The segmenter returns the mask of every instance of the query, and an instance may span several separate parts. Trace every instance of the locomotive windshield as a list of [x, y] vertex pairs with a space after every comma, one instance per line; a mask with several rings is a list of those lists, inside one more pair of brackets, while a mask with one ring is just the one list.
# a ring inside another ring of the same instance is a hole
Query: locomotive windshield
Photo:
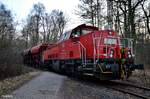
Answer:
[[113, 38], [104, 38], [104, 44], [109, 45], [113, 45], [117, 44], [117, 39]]
[[61, 35], [61, 36], [59, 41], [57, 42], [65, 41], [63, 40], [69, 39], [70, 33], [72, 32], [69, 31], [64, 33]]

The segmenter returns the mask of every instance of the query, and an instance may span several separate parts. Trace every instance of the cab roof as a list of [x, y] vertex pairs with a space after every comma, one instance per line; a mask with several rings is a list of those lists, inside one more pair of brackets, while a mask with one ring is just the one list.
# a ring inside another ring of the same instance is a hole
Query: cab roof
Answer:
[[88, 25], [84, 24], [82, 24], [78, 26], [71, 30], [73, 30], [79, 28], [87, 28], [95, 30], [99, 30], [98, 27]]
[[63, 33], [63, 34], [60, 38], [60, 40], [56, 43], [58, 43], [64, 40], [65, 39], [69, 39], [70, 35], [71, 35], [72, 31], [77, 29], [84, 28], [91, 29], [97, 31], [99, 30], [98, 27], [96, 27], [84, 24], [80, 24], [82, 25], [79, 25], [76, 27], [68, 31]]

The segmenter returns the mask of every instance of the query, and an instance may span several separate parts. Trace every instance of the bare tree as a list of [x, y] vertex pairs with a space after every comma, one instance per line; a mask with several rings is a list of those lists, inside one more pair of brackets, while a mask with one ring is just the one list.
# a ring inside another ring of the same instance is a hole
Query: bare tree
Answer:
[[150, 36], [150, 24], [149, 26], [150, 22], [150, 1], [149, 4], [147, 8], [144, 7], [146, 0], [144, 0], [141, 5], [142, 6], [142, 10], [143, 10], [146, 22], [147, 31], [149, 34]]
[[10, 10], [8, 10], [4, 7], [6, 6], [0, 3], [0, 36], [1, 44], [5, 42], [6, 40], [8, 43], [12, 43], [11, 42], [14, 37], [15, 27], [14, 26], [13, 17]]
[[58, 40], [63, 32], [63, 31], [68, 19], [67, 19], [62, 11], [57, 10], [53, 10], [50, 14], [51, 18], [50, 16], [52, 24], [51, 33], [52, 33], [51, 36], [52, 40], [54, 41]]
[[[27, 23], [27, 27], [26, 25], [27, 32], [30, 32], [30, 38], [32, 42], [32, 45], [37, 45], [35, 44], [39, 43], [40, 28], [45, 24], [43, 24], [44, 16], [43, 16], [45, 12], [45, 8], [43, 4], [41, 3], [36, 3], [38, 4], [34, 4], [32, 9], [29, 15], [28, 14]], [[44, 28], [43, 28], [44, 30], [46, 29]]]
[[63, 12], [58, 10], [52, 10], [52, 12], [48, 13], [45, 11], [45, 8], [43, 4], [39, 3], [38, 3], [34, 5], [33, 4], [33, 8], [29, 14], [27, 20], [26, 19], [26, 24], [23, 26], [22, 35], [24, 38], [26, 42], [26, 46], [28, 41], [29, 44], [27, 44], [33, 46], [40, 42], [52, 42], [57, 41], [63, 32], [65, 26], [67, 22], [67, 19]]
[[78, 15], [84, 20], [89, 23], [90, 23], [94, 26], [95, 25], [94, 18], [97, 16], [95, 16], [96, 14], [95, 10], [96, 12], [95, 8], [96, 8], [94, 0], [80, 0], [80, 4], [78, 5], [79, 11], [78, 10], [76, 14]]

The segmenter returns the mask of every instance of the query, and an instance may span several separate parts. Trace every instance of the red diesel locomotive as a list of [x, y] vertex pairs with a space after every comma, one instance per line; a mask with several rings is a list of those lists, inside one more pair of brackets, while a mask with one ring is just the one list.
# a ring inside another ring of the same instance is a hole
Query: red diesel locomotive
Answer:
[[101, 80], [111, 80], [128, 78], [131, 74], [134, 69], [141, 69], [144, 67], [141, 65], [135, 65], [134, 62], [133, 55], [133, 51], [131, 41], [130, 39], [121, 39], [117, 33], [111, 30], [100, 30], [96, 27], [90, 26], [83, 24], [78, 26], [70, 31], [66, 32], [63, 34], [58, 42], [54, 44], [41, 44], [31, 48], [31, 49], [26, 50], [24, 54], [24, 62], [27, 64], [31, 64], [35, 66], [43, 66], [58, 72], [62, 72], [66, 73], [70, 75], [71, 74], [80, 75], [78, 76], [85, 75], [92, 76], [100, 79]]

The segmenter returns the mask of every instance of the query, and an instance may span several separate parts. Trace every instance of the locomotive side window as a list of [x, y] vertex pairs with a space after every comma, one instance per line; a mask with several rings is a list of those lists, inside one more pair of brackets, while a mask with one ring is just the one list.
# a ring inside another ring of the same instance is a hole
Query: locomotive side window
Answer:
[[74, 28], [76, 29], [72, 30], [71, 37], [79, 37], [80, 35], [84, 35], [94, 31], [94, 30], [98, 30], [96, 29], [94, 29], [90, 27], [77, 27], [79, 28]]
[[76, 31], [75, 37], [79, 37], [81, 32], [79, 29]]
[[82, 35], [87, 34], [93, 31], [92, 29], [88, 29], [84, 28], [86, 29], [82, 29]]
[[81, 33], [81, 30], [80, 29], [76, 29], [72, 31], [71, 36], [72, 37], [79, 37]]

